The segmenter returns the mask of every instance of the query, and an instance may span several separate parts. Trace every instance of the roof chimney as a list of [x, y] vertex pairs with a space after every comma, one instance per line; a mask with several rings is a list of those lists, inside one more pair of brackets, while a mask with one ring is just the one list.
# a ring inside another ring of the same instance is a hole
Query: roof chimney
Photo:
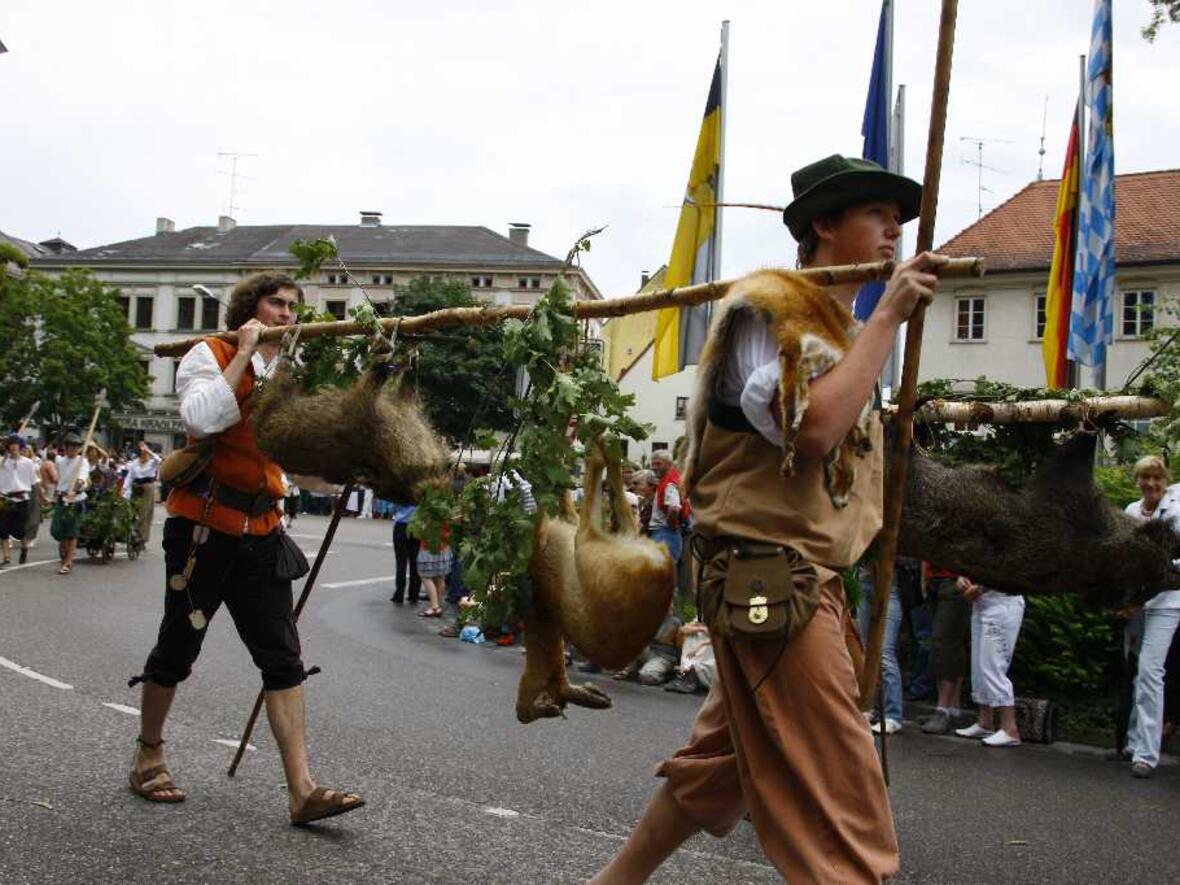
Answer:
[[645, 270], [641, 272], [641, 280], [640, 289], [647, 286], [650, 281], [651, 275], [649, 271]]
[[509, 224], [509, 238], [511, 242], [524, 247], [528, 247], [528, 242], [531, 225], [527, 223], [513, 222]]
[[156, 222], [156, 235], [175, 232], [175, 223], [171, 219], [164, 217], [157, 217]]
[[383, 213], [379, 211], [360, 210], [360, 225], [363, 227], [380, 227]]
[[220, 215], [218, 221], [218, 231], [221, 233], [226, 233], [231, 231], [236, 227], [236, 223], [235, 219], [227, 215]]

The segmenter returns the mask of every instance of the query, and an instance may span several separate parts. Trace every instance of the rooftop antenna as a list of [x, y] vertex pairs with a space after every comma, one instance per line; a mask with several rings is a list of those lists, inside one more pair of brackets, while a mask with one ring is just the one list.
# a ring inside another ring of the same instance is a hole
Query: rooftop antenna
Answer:
[[237, 187], [238, 179], [249, 180], [257, 180], [253, 177], [244, 175], [238, 172], [238, 162], [240, 158], [257, 157], [257, 153], [224, 151], [218, 151], [217, 157], [230, 157], [230, 168], [228, 172], [219, 170], [218, 174], [228, 176], [230, 180], [229, 198], [226, 207], [226, 214], [236, 219], [238, 210], [243, 207], [236, 205]]
[[960, 142], [969, 142], [976, 146], [976, 159], [963, 159], [962, 163], [977, 167], [977, 220], [982, 217], [982, 194], [986, 191], [990, 193], [991, 189], [985, 187], [982, 183], [982, 172], [986, 170], [1008, 175], [1008, 171], [985, 165], [983, 161], [983, 148], [985, 144], [1000, 143], [1012, 144], [1010, 140], [989, 138], [969, 137], [960, 137]]
[[1040, 139], [1040, 144], [1038, 152], [1039, 158], [1037, 181], [1043, 181], [1043, 168], [1044, 158], [1046, 153], [1045, 146], [1047, 119], [1047, 114], [1049, 99], [1046, 93], [1044, 100], [1044, 107], [1042, 129], [1042, 133]]

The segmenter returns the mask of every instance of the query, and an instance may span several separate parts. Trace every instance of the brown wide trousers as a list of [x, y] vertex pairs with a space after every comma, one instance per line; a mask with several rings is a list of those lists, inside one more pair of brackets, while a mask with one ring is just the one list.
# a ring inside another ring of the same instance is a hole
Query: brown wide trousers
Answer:
[[696, 719], [689, 743], [658, 768], [684, 812], [714, 837], [728, 834], [748, 810], [763, 851], [790, 883], [876, 883], [898, 871], [898, 849], [884, 781], [869, 729], [857, 705], [857, 678], [845, 642], [843, 589], [838, 575], [820, 567], [821, 602], [809, 625], [784, 648], [778, 641], [736, 642], [713, 636], [718, 676]]

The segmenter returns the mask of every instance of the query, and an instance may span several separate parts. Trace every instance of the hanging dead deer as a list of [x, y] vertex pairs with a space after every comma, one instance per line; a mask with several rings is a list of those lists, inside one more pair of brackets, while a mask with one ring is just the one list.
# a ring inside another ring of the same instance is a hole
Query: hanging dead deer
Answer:
[[413, 389], [388, 361], [378, 359], [352, 386], [305, 392], [296, 377], [287, 347], [275, 371], [257, 396], [254, 413], [259, 448], [291, 474], [318, 476], [331, 483], [365, 485], [387, 500], [415, 504], [424, 486], [444, 484], [450, 456], [440, 436], [427, 421]]
[[[667, 612], [675, 585], [675, 564], [664, 546], [639, 535], [634, 515], [626, 499], [619, 461], [605, 459], [596, 446], [587, 458], [580, 513], [576, 513], [567, 495], [562, 518], [539, 517], [530, 569], [534, 590], [531, 608], [524, 614], [526, 663], [518, 688], [516, 714], [522, 723], [561, 715], [566, 703], [595, 708], [610, 707], [610, 698], [592, 684], [577, 686], [570, 684], [565, 664], [563, 635], [595, 664], [614, 670], [631, 662], [654, 637]], [[604, 469], [610, 486], [615, 534], [602, 529], [601, 485]]]

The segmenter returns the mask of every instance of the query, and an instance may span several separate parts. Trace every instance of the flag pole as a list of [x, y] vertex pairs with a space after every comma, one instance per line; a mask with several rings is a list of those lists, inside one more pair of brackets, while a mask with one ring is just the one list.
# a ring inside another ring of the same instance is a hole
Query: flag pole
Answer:
[[[897, 437], [892, 461], [886, 472], [885, 505], [882, 530], [878, 537], [879, 555], [875, 575], [875, 586], [886, 590], [874, 594], [869, 633], [859, 688], [862, 707], [866, 710], [871, 705], [880, 670], [885, 615], [892, 585], [909, 455], [912, 442], [917, 380], [924, 323], [925, 305], [920, 302], [908, 320], [904, 363], [896, 426]], [[934, 224], [937, 209], [958, 4], [957, 0], [942, 0], [920, 216], [916, 247], [917, 255], [933, 247]]]
[[721, 27], [720, 66], [720, 138], [716, 194], [717, 207], [715, 211], [713, 244], [710, 257], [710, 267], [708, 281], [721, 279], [721, 260], [723, 212], [724, 194], [726, 133], [728, 112], [727, 94], [728, 68], [729, 20], [723, 20]]
[[[1077, 118], [1077, 155], [1076, 160], [1079, 179], [1078, 193], [1074, 209], [1074, 221], [1071, 232], [1073, 252], [1071, 259], [1073, 270], [1071, 277], [1070, 301], [1068, 306], [1072, 304], [1072, 286], [1073, 276], [1077, 274], [1078, 225], [1080, 213], [1080, 183], [1084, 168], [1085, 152], [1085, 121], [1086, 57], [1084, 53], [1079, 55], [1079, 89], [1076, 114]], [[1067, 387], [1076, 389], [1081, 386], [1079, 363], [1068, 358], [1068, 334], [1067, 336]]]

